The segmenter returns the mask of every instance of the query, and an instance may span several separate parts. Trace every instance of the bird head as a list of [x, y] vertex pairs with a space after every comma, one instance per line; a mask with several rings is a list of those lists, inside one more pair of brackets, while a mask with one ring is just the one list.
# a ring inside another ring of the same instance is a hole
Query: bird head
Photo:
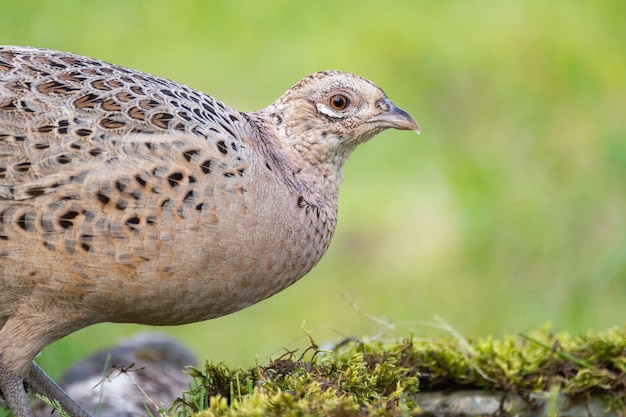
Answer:
[[322, 71], [310, 75], [298, 82], [266, 110], [274, 121], [279, 135], [286, 143], [294, 148], [310, 162], [325, 162], [329, 160], [341, 166], [355, 147], [383, 131], [390, 128], [419, 132], [419, 127], [413, 118], [405, 111], [395, 105], [385, 94], [383, 90], [370, 81], [362, 77], [339, 71]]

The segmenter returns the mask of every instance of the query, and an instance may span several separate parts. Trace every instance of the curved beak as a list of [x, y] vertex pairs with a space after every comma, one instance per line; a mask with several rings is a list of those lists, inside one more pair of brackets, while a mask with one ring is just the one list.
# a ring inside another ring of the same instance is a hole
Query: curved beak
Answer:
[[378, 127], [386, 129], [387, 128], [392, 128], [400, 130], [412, 130], [419, 134], [421, 133], [418, 125], [411, 115], [404, 110], [398, 107], [387, 98], [379, 99], [376, 106], [383, 111], [380, 114], [367, 120], [368, 123], [373, 123]]

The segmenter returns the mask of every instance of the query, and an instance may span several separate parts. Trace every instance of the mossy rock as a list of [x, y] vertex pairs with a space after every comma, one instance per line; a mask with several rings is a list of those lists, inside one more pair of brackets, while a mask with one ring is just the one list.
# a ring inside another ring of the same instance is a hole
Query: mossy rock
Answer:
[[223, 364], [206, 363], [203, 369], [189, 368], [194, 387], [175, 402], [171, 410], [174, 415], [201, 417], [226, 416], [402, 416], [428, 415], [447, 416], [457, 415], [576, 416], [623, 416], [626, 405], [626, 331], [625, 327], [576, 337], [544, 330], [531, 335], [520, 335], [494, 339], [466, 340], [460, 337], [440, 337], [432, 339], [419, 339], [411, 337], [396, 343], [345, 341], [331, 351], [320, 350], [315, 343], [304, 353], [288, 352], [267, 364], [248, 369], [232, 369]]

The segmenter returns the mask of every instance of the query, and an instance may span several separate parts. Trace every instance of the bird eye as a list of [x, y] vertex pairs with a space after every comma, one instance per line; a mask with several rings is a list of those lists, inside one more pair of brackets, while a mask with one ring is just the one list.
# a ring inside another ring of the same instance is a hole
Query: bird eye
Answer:
[[335, 94], [337, 95], [333, 95], [330, 99], [330, 104], [333, 109], [338, 110], [343, 110], [349, 105], [350, 101], [346, 96], [339, 94]]

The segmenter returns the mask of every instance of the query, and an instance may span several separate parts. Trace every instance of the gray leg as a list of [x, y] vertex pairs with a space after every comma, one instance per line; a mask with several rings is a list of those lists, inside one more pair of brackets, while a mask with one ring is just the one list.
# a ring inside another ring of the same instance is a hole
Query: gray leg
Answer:
[[[29, 388], [41, 395], [58, 401], [64, 411], [73, 417], [91, 417], [91, 415], [79, 404], [70, 397], [63, 389], [47, 376], [43, 370], [33, 361], [31, 369], [25, 381]], [[29, 416], [33, 414], [25, 414], [25, 416]]]
[[16, 417], [34, 417], [31, 409], [29, 400], [26, 394], [22, 380], [7, 369], [0, 359], [0, 388], [11, 410]]

